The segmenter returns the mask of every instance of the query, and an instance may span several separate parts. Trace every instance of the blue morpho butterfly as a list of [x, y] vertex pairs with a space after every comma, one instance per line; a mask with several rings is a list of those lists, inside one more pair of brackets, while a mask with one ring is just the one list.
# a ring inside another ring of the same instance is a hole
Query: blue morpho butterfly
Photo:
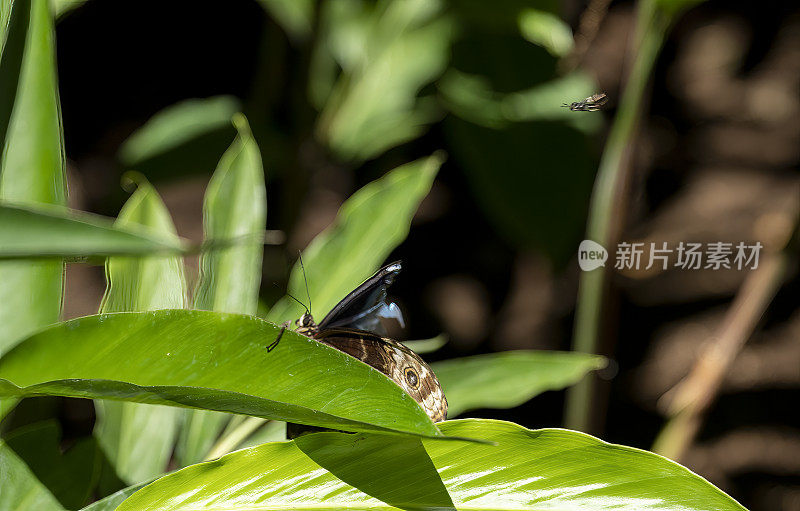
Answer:
[[[295, 323], [297, 332], [341, 351], [369, 365], [385, 374], [416, 400], [434, 422], [446, 419], [447, 402], [439, 382], [432, 370], [416, 353], [398, 341], [386, 337], [386, 331], [381, 322], [382, 318], [395, 319], [403, 326], [402, 314], [395, 303], [387, 301], [387, 289], [394, 281], [401, 268], [401, 262], [395, 262], [385, 266], [347, 295], [317, 325], [308, 309]], [[287, 431], [289, 439], [314, 428], [290, 424]], [[280, 339], [280, 335], [268, 350], [274, 349]]]

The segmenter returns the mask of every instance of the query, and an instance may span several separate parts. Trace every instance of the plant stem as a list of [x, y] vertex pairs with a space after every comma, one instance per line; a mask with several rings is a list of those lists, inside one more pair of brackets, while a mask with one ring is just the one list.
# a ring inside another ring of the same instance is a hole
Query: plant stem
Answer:
[[205, 461], [213, 460], [220, 457], [234, 450], [238, 445], [259, 428], [269, 421], [258, 417], [247, 417], [246, 419], [238, 421], [234, 426], [234, 419], [229, 426], [214, 446], [209, 451]]
[[787, 268], [787, 257], [785, 253], [767, 255], [758, 269], [752, 272], [743, 283], [726, 315], [718, 333], [712, 342], [698, 359], [690, 374], [664, 395], [663, 399], [669, 400], [668, 411], [670, 417], [655, 441], [652, 450], [676, 461], [682, 457], [695, 437], [702, 421], [702, 416], [713, 401], [730, 367], [779, 289]]
[[[649, 78], [664, 39], [669, 22], [668, 16], [658, 10], [653, 0], [640, 1], [637, 19], [637, 42], [634, 46], [635, 58], [599, 167], [591, 201], [586, 237], [599, 243], [612, 253], [621, 229], [624, 198], [630, 174], [630, 153]], [[572, 350], [588, 353], [597, 353], [602, 326], [603, 301], [607, 294], [608, 268], [602, 267], [596, 270], [583, 273], [580, 279]], [[568, 390], [565, 417], [565, 423], [568, 428], [586, 431], [590, 430], [592, 397], [594, 390], [593, 376], [589, 375], [579, 383]]]

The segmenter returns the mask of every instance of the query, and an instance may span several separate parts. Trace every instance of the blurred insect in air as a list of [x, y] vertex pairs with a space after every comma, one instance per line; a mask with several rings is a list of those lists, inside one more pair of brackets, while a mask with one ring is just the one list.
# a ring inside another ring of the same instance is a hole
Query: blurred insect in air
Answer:
[[598, 111], [607, 102], [608, 98], [605, 93], [597, 93], [578, 102], [574, 102], [568, 105], [563, 103], [561, 107], [567, 107], [572, 111]]

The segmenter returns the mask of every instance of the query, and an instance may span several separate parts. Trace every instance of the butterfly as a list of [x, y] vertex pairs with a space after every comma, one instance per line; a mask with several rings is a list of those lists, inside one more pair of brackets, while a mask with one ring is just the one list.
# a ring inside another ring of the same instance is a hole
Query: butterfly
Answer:
[[[432, 370], [416, 353], [400, 342], [387, 337], [380, 318], [394, 318], [403, 326], [402, 314], [395, 303], [387, 301], [387, 288], [392, 284], [402, 268], [401, 262], [394, 262], [383, 267], [346, 296], [317, 324], [309, 309], [295, 322], [297, 332], [345, 353], [382, 372], [415, 399], [434, 422], [445, 420], [447, 411], [447, 402], [440, 384]], [[288, 435], [292, 438], [292, 424]]]
[[561, 107], [567, 107], [572, 111], [598, 111], [607, 102], [608, 98], [605, 93], [597, 93], [578, 102], [574, 102], [568, 105], [563, 103]]

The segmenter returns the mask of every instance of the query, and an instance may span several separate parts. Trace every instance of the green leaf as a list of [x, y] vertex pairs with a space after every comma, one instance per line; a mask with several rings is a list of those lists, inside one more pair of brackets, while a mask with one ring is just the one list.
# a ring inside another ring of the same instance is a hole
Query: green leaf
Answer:
[[16, 511], [24, 509], [34, 509], [38, 511], [61, 511], [65, 509], [58, 501], [36, 477], [29, 468], [14, 452], [6, 443], [0, 440], [0, 473], [3, 479], [2, 491], [0, 491], [0, 511]]
[[[263, 249], [259, 235], [266, 227], [266, 200], [265, 179], [259, 150], [244, 117], [240, 114], [233, 119], [239, 135], [221, 159], [206, 192], [204, 202], [204, 225], [206, 242], [218, 239], [252, 239], [232, 247], [205, 252], [200, 259], [200, 278], [194, 308], [254, 315], [257, 311]], [[204, 460], [229, 416], [215, 412], [191, 410], [185, 413], [185, 423], [178, 442], [177, 457], [180, 465], [184, 466]]]
[[[435, 176], [442, 162], [441, 156], [437, 154], [402, 166], [388, 173], [383, 177], [368, 184], [351, 196], [341, 208], [333, 225], [314, 239], [305, 250], [302, 256], [314, 313], [321, 318], [349, 292], [371, 275], [399, 243], [407, 236], [412, 218], [419, 204], [429, 191]], [[299, 318], [304, 309], [286, 295], [267, 313], [267, 318], [276, 323]], [[305, 296], [305, 285], [302, 271], [298, 263], [293, 269], [288, 289], [293, 296]]]
[[261, 271], [262, 249], [261, 237], [266, 227], [266, 194], [263, 171], [259, 150], [244, 117], [238, 114], [234, 120], [239, 134], [229, 149], [222, 157], [206, 191], [204, 202], [204, 224], [206, 240], [252, 239], [234, 246], [204, 253], [200, 261], [201, 275], [194, 306], [199, 309], [250, 314], [256, 314]]
[[492, 440], [496, 445], [431, 441], [378, 435], [351, 435], [330, 432], [307, 435], [294, 441], [271, 443], [233, 453], [219, 460], [189, 467], [167, 476], [140, 490], [121, 505], [118, 511], [168, 509], [172, 511], [302, 509], [389, 509], [558, 510], [743, 511], [743, 507], [705, 480], [680, 465], [650, 452], [607, 443], [582, 433], [556, 429], [529, 430], [509, 422], [471, 419], [441, 423], [442, 430], [449, 435], [476, 437]]
[[574, 352], [530, 351], [518, 350], [447, 360], [431, 364], [442, 386], [448, 401], [448, 417], [454, 417], [468, 410], [480, 408], [510, 408], [521, 404], [544, 391], [561, 389], [576, 383], [587, 373], [605, 366], [607, 362], [603, 357]]
[[0, 359], [0, 387], [0, 396], [59, 395], [100, 399], [113, 399], [211, 409], [351, 431], [374, 431], [439, 436], [438, 430], [421, 407], [394, 382], [378, 371], [335, 349], [290, 331], [285, 331], [276, 349], [269, 352], [265, 348], [276, 339], [280, 327], [254, 317], [205, 311], [163, 310], [143, 313], [119, 313], [78, 318], [52, 327], [30, 337]]
[[556, 57], [565, 57], [572, 49], [574, 44], [571, 28], [557, 16], [549, 12], [535, 9], [525, 9], [520, 13], [519, 24], [520, 30], [524, 38], [533, 43], [542, 46], [552, 55]]
[[403, 2], [380, 2], [374, 5], [354, 2], [333, 2], [325, 4], [324, 19], [328, 20], [326, 44], [321, 45], [322, 51], [330, 51], [343, 70], [326, 101], [317, 126], [317, 134], [341, 158], [356, 160], [369, 159], [392, 147], [417, 137], [439, 114], [434, 102], [416, 98], [420, 90], [443, 72], [450, 57], [450, 43], [453, 32], [450, 20], [444, 17], [441, 3], [429, 0], [408, 0]]
[[[182, 308], [186, 306], [187, 287], [184, 275], [182, 258], [178, 256], [117, 257], [109, 257], [106, 263], [107, 287], [101, 306], [101, 312], [129, 312], [171, 308]], [[143, 227], [158, 235], [165, 245], [179, 246], [180, 242], [168, 210], [153, 187], [146, 181], [142, 180], [134, 193], [124, 205], [114, 225], [118, 229]]]
[[268, 12], [293, 39], [305, 39], [311, 34], [314, 12], [314, 2], [311, 0], [258, 0], [259, 4]]
[[186, 249], [177, 237], [166, 237], [153, 230], [139, 228], [130, 224], [118, 227], [113, 225], [111, 219], [64, 208], [41, 206], [32, 207], [0, 202], [0, 265], [6, 265], [4, 258], [103, 256], [122, 254], [146, 254], [156, 252], [180, 252]]
[[[39, 203], [62, 205], [66, 204], [66, 189], [60, 109], [56, 73], [54, 28], [48, 1], [15, 0], [11, 6], [8, 26], [3, 25], [4, 43], [0, 60], [0, 186], [0, 200], [8, 200], [26, 204]], [[58, 321], [61, 309], [64, 264], [60, 261], [0, 261], [0, 345], [0, 354], [26, 335], [44, 326]], [[0, 246], [5, 248], [8, 240], [2, 239]], [[0, 226], [6, 222], [0, 219]]]
[[119, 158], [122, 164], [128, 167], [136, 167], [144, 161], [172, 150], [192, 140], [219, 129], [229, 127], [230, 119], [240, 108], [239, 101], [231, 96], [216, 96], [203, 99], [190, 99], [169, 106], [152, 117], [123, 143], [119, 151]]
[[51, 0], [52, 7], [56, 14], [57, 19], [62, 17], [62, 16], [84, 4], [87, 0]]
[[80, 511], [115, 511], [119, 505], [131, 495], [148, 484], [150, 481], [134, 485], [122, 489], [81, 509]]
[[101, 456], [95, 440], [83, 437], [62, 454], [60, 443], [62, 434], [59, 424], [54, 420], [47, 420], [17, 429], [8, 434], [5, 439], [6, 444], [22, 459], [36, 476], [60, 502], [64, 506], [69, 509], [76, 509], [86, 504], [99, 475]]
[[[170, 458], [182, 411], [172, 407], [98, 400], [95, 434], [119, 477], [129, 484], [151, 479], [165, 471]], [[107, 287], [101, 306], [101, 312], [128, 312], [185, 307], [187, 290], [181, 256], [149, 256], [145, 257], [111, 257], [106, 260]], [[143, 226], [176, 243], [179, 239], [168, 211], [155, 190], [147, 181], [141, 179], [137, 189], [123, 207], [115, 223], [116, 227]]]
[[498, 93], [492, 89], [489, 80], [485, 77], [463, 73], [456, 70], [449, 70], [437, 84], [439, 90], [448, 109], [463, 119], [482, 126], [492, 128], [502, 128], [511, 123], [539, 120], [559, 120], [587, 134], [596, 133], [602, 125], [602, 119], [596, 116], [578, 116], [561, 106], [564, 103], [582, 99], [596, 92], [596, 82], [586, 74], [578, 72], [550, 80], [530, 88], [510, 93]]
[[441, 334], [432, 338], [419, 340], [403, 341], [404, 344], [418, 354], [430, 353], [436, 351], [448, 343], [448, 338], [446, 334]]

